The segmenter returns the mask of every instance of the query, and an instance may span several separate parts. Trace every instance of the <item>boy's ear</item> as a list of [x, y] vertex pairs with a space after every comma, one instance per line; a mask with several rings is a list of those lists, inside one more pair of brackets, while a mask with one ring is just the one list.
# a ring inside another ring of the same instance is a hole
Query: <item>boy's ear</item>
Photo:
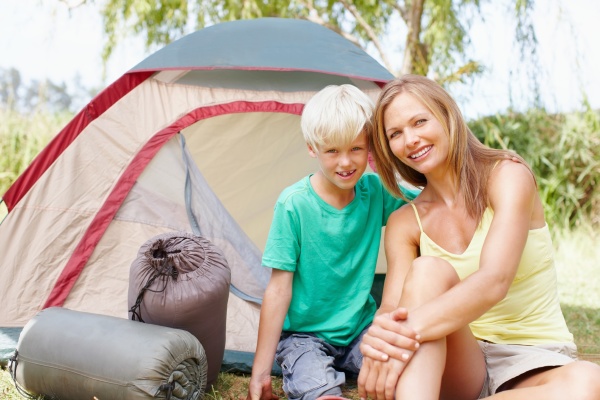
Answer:
[[307, 143], [307, 146], [309, 154], [311, 157], [315, 158], [317, 157], [317, 153], [310, 144]]

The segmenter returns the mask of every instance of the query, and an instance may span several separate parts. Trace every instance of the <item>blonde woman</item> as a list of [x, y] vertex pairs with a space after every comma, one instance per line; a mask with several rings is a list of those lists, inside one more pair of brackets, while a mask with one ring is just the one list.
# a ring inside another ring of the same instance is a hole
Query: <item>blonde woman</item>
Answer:
[[[483, 146], [468, 128], [454, 100], [434, 81], [421, 76], [407, 75], [387, 84], [380, 96], [374, 114], [374, 127], [370, 134], [370, 143], [377, 169], [386, 188], [398, 197], [402, 195], [397, 189], [397, 176], [423, 189], [418, 198], [391, 214], [386, 228], [385, 245], [388, 267], [382, 302], [372, 326], [364, 336], [360, 347], [365, 359], [358, 379], [359, 395], [376, 399], [474, 399], [488, 397], [494, 399], [600, 399], [600, 366], [576, 359], [577, 350], [560, 309], [550, 235], [532, 171], [522, 159], [514, 163], [511, 153]], [[415, 351], [412, 339], [416, 334], [421, 345]]]

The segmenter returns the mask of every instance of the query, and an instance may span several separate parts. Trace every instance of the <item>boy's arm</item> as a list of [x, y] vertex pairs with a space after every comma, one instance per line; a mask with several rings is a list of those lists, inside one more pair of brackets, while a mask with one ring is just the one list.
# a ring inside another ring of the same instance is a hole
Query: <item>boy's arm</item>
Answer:
[[276, 269], [272, 269], [271, 277], [263, 298], [260, 315], [257, 346], [254, 359], [248, 393], [247, 400], [271, 400], [278, 398], [272, 393], [271, 372], [277, 347], [286, 315], [291, 301], [293, 272]]

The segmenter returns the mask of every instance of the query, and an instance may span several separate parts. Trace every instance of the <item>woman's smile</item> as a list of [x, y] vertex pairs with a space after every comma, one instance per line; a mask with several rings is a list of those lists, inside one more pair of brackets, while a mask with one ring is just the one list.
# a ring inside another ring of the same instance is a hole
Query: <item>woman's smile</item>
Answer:
[[425, 147], [420, 149], [417, 151], [410, 154], [409, 155], [408, 157], [413, 160], [416, 160], [420, 158], [429, 153], [430, 150], [432, 149], [433, 145], [429, 145]]

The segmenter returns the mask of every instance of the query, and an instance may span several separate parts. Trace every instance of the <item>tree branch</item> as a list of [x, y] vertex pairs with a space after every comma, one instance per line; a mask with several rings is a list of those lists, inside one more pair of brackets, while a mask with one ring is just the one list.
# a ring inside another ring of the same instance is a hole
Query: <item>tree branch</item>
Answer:
[[357, 22], [365, 31], [373, 44], [379, 53], [382, 60], [384, 64], [389, 71], [393, 73], [393, 68], [376, 34], [369, 24], [365, 21], [361, 14], [358, 11], [354, 4], [349, 3], [347, 0], [340, 0], [340, 2], [344, 7], [347, 10], [353, 15]]
[[317, 10], [315, 9], [311, 0], [306, 1], [301, 1], [300, 3], [304, 4], [308, 10], [308, 16], [305, 18], [310, 21], [318, 24], [334, 31], [353, 43], [354, 44], [362, 48], [358, 39], [354, 36], [346, 32], [322, 19]]
[[59, 2], [64, 3], [67, 7], [70, 10], [78, 7], [83, 5], [87, 3], [87, 0], [59, 0]]

